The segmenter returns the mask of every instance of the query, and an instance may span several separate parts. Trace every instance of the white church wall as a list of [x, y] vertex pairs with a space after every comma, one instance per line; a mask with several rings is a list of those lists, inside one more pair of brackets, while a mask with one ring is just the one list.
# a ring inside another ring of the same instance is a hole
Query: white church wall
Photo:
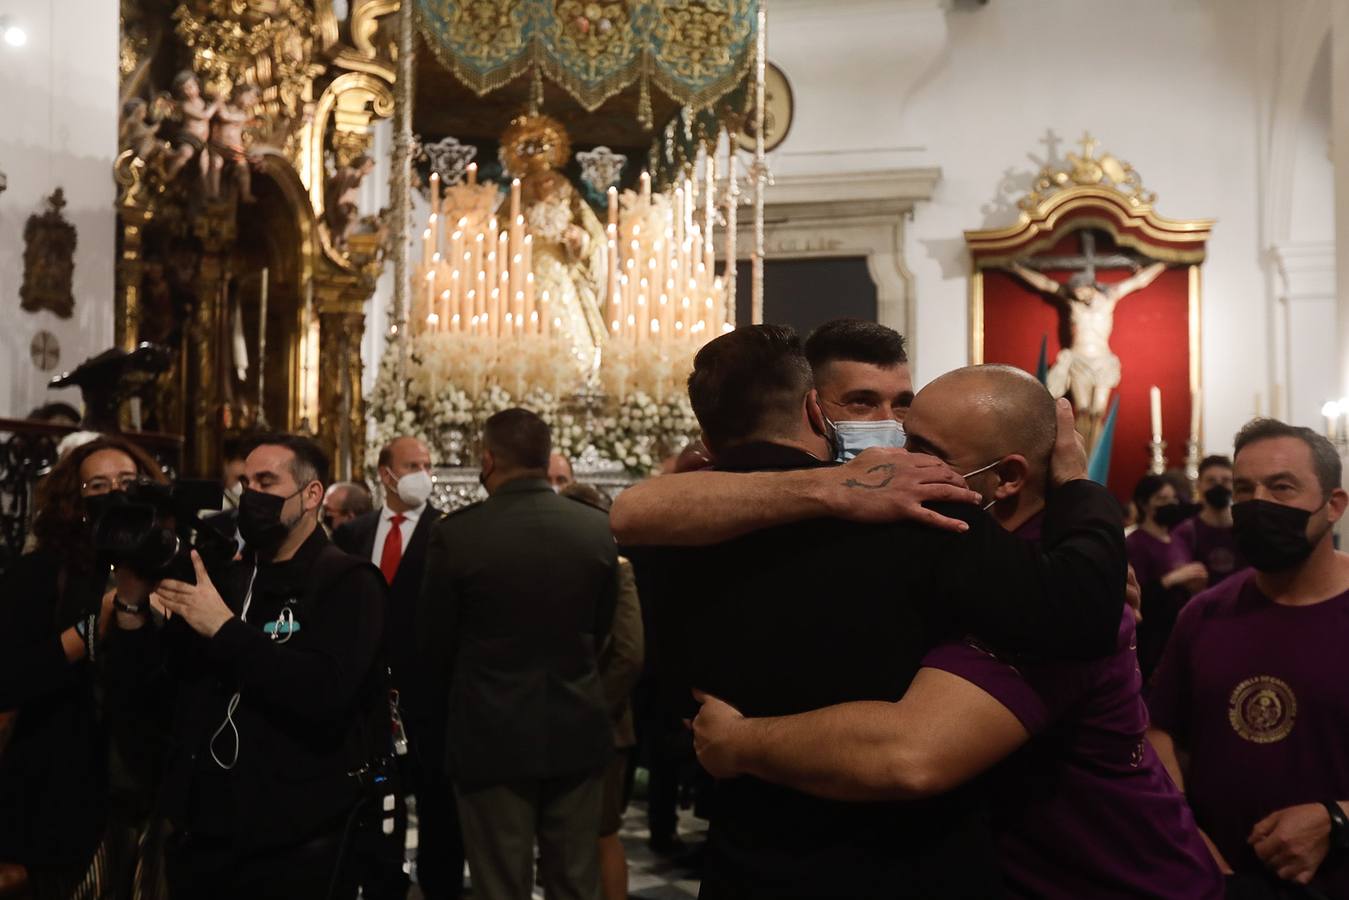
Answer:
[[[27, 44], [19, 49], [0, 43], [0, 80], [4, 93], [4, 128], [0, 132], [0, 169], [8, 178], [8, 189], [0, 195], [0, 357], [0, 415], [21, 417], [38, 404], [61, 398], [79, 406], [78, 391], [49, 391], [45, 385], [55, 372], [40, 372], [30, 360], [30, 342], [39, 330], [51, 331], [61, 344], [59, 372], [113, 345], [115, 238], [113, 162], [117, 151], [118, 89], [118, 12], [116, 3], [92, 3], [87, 0], [7, 0], [2, 11], [28, 34]], [[68, 203], [63, 214], [77, 229], [73, 292], [75, 300], [74, 317], [62, 320], [49, 312], [28, 313], [20, 310], [25, 222], [32, 213], [45, 211], [44, 199], [60, 185]]]
[[[968, 264], [961, 231], [1009, 223], [1015, 217], [1014, 202], [1045, 158], [1047, 129], [1057, 135], [1060, 156], [1088, 129], [1109, 151], [1132, 163], [1159, 198], [1159, 212], [1175, 218], [1217, 218], [1204, 279], [1203, 350], [1206, 446], [1225, 450], [1236, 428], [1252, 414], [1257, 391], [1268, 395], [1267, 287], [1257, 226], [1259, 220], [1254, 55], [1259, 35], [1249, 0], [1135, 0], [1123, 16], [1114, 0], [993, 0], [985, 6], [915, 0], [886, 4], [863, 2], [842, 4], [852, 15], [823, 15], [837, 5], [788, 2], [770, 6], [769, 58], [781, 65], [796, 89], [797, 118], [788, 139], [770, 161], [774, 171], [795, 175], [904, 166], [939, 166], [943, 175], [931, 202], [919, 205], [907, 235], [907, 263], [915, 275], [916, 325], [913, 340], [919, 382], [968, 362]], [[805, 86], [831, 68], [850, 70], [848, 94]], [[896, 59], [909, 44], [922, 48], [923, 67], [901, 65]]]

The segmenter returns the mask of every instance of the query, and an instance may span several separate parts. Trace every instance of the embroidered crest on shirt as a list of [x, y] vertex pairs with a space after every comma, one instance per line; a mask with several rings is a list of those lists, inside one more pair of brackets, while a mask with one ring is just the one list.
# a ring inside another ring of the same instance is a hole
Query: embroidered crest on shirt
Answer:
[[1285, 739], [1292, 731], [1297, 711], [1296, 699], [1290, 686], [1283, 680], [1269, 676], [1257, 676], [1239, 683], [1232, 693], [1229, 703], [1229, 720], [1236, 733], [1245, 740], [1260, 744], [1274, 743]]

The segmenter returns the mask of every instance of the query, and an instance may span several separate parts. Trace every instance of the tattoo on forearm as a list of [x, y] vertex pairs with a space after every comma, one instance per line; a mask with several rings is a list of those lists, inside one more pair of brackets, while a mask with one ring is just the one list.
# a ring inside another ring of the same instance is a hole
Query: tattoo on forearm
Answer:
[[844, 483], [844, 487], [875, 490], [887, 487], [896, 476], [895, 465], [890, 463], [875, 465], [866, 471], [866, 476], [875, 476], [875, 479], [863, 480], [848, 478]]

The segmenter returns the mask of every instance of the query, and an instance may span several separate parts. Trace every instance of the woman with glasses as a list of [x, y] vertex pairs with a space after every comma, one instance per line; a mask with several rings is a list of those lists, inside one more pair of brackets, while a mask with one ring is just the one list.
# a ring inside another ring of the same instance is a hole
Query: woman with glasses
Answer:
[[130, 572], [99, 565], [92, 543], [92, 524], [105, 497], [139, 481], [166, 481], [158, 464], [144, 451], [117, 436], [104, 436], [68, 452], [37, 487], [32, 532], [36, 546], [11, 566], [0, 589], [0, 811], [0, 862], [21, 864], [27, 868], [29, 888], [34, 899], [82, 900], [110, 895], [117, 889], [115, 841], [106, 841], [108, 798], [108, 739], [99, 714], [95, 675], [100, 637], [114, 608], [147, 611], [149, 586]]

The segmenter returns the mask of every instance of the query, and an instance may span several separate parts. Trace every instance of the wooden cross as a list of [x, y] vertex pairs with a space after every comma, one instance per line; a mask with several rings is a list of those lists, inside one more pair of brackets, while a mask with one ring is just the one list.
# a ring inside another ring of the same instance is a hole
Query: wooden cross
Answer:
[[1083, 229], [1079, 231], [1080, 238], [1081, 254], [1069, 256], [1043, 256], [1026, 259], [1023, 264], [1029, 268], [1041, 271], [1049, 269], [1084, 273], [1095, 283], [1097, 268], [1132, 268], [1139, 262], [1136, 258], [1122, 254], [1096, 255], [1096, 233], [1090, 229]]

